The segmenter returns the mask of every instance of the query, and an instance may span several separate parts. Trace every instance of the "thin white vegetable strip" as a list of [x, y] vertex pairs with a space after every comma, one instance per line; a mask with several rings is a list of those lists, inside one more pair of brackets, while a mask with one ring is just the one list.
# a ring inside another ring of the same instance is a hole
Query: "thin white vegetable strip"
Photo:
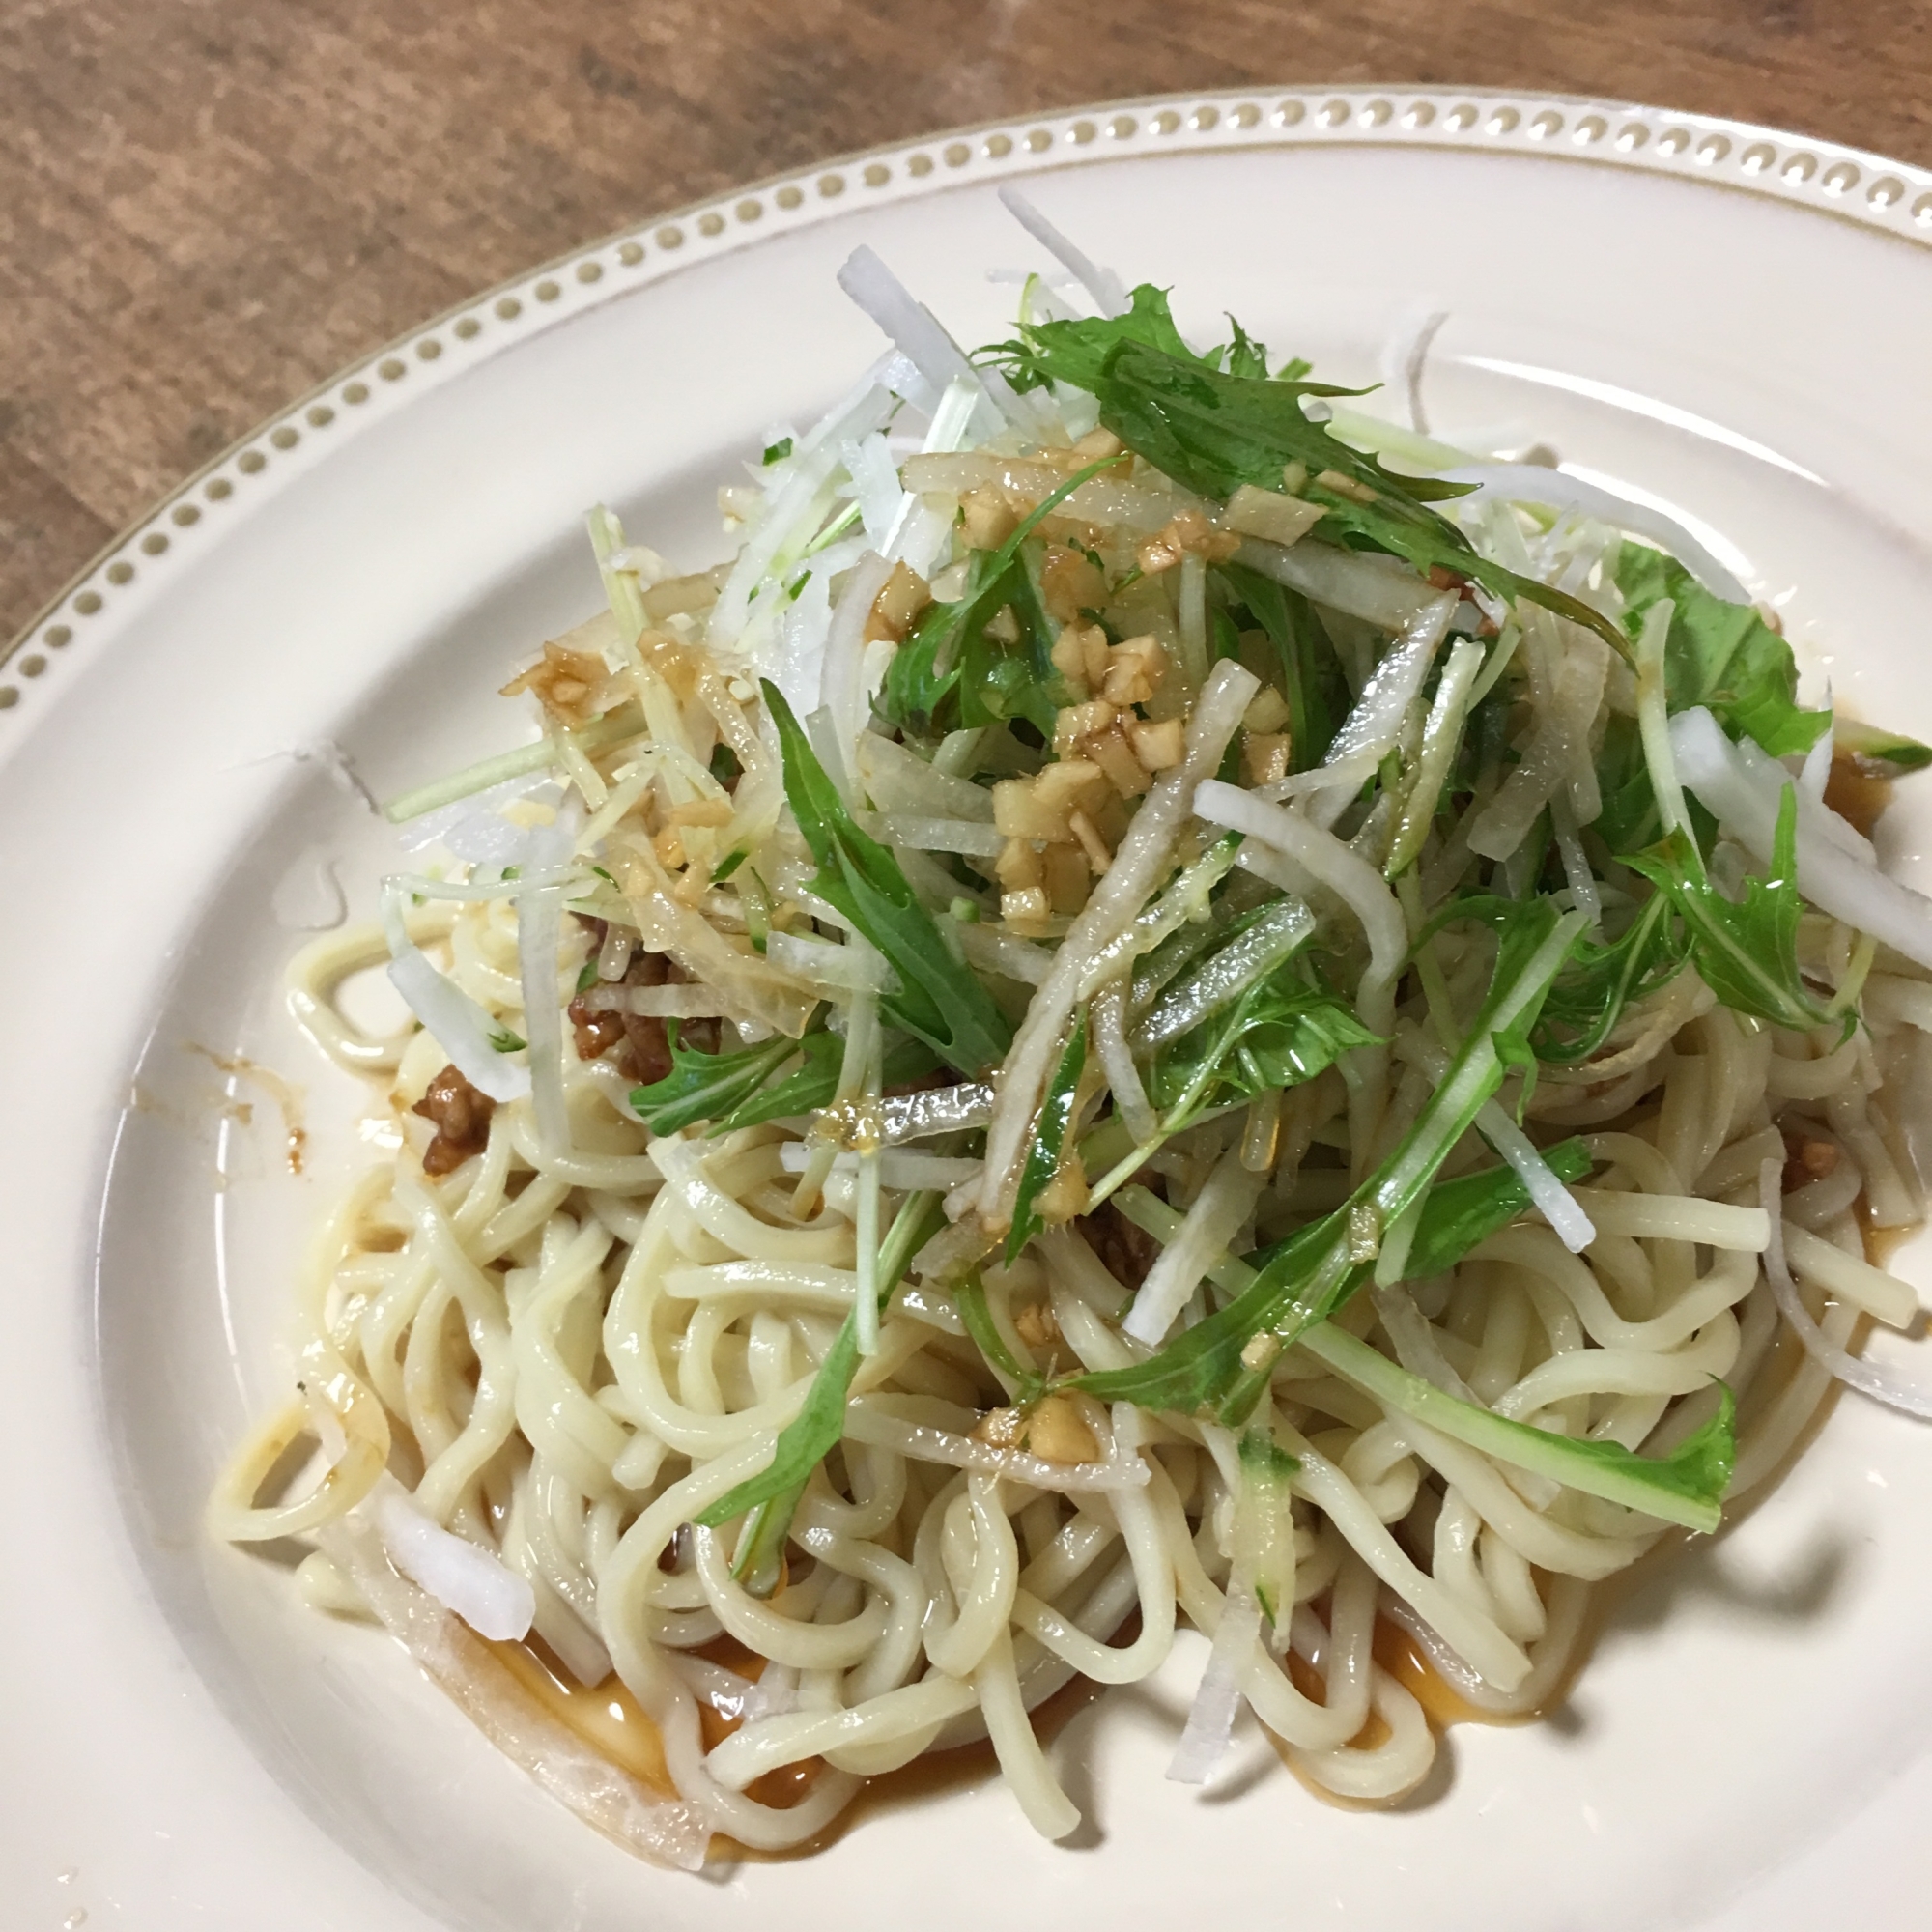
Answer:
[[1021, 225], [1078, 278], [1102, 316], [1113, 317], [1124, 314], [1128, 306], [1125, 291], [1115, 271], [1095, 264], [1045, 217], [1027, 196], [1011, 186], [1001, 187], [1000, 200]]
[[1764, 1252], [1765, 1274], [1782, 1315], [1809, 1355], [1834, 1378], [1881, 1404], [1921, 1419], [1932, 1420], [1932, 1390], [1906, 1383], [1876, 1365], [1853, 1356], [1828, 1340], [1802, 1301], [1786, 1264], [1782, 1234], [1781, 1162], [1767, 1159], [1761, 1171], [1760, 1188], [1770, 1237]]
[[409, 938], [398, 894], [391, 891], [384, 895], [384, 918], [391, 955], [387, 977], [418, 1021], [437, 1040], [453, 1065], [479, 1091], [497, 1102], [519, 1099], [530, 1091], [530, 1069], [491, 1045], [494, 1038], [503, 1037], [505, 1029], [432, 964]]
[[[1813, 802], [1799, 794], [1796, 860], [1800, 892], [1817, 907], [1872, 935], [1924, 968], [1932, 969], [1932, 901], [1850, 854], [1812, 821]], [[1676, 713], [1669, 722], [1669, 736], [1678, 770], [1687, 785], [1763, 865], [1772, 859], [1779, 793], [1754, 774], [1705, 707]]]
[[1749, 591], [1689, 530], [1658, 509], [1621, 497], [1605, 488], [1555, 469], [1528, 464], [1484, 464], [1445, 471], [1443, 480], [1476, 485], [1476, 497], [1460, 498], [1458, 502], [1471, 502], [1482, 497], [1580, 510], [1662, 546], [1686, 566], [1713, 595], [1731, 603], [1749, 604]]
[[1251, 1212], [1264, 1178], [1243, 1167], [1237, 1146], [1226, 1152], [1196, 1198], [1180, 1227], [1150, 1269], [1121, 1328], [1123, 1335], [1153, 1348], [1161, 1343], [1203, 1277], [1208, 1263], [1227, 1247], [1238, 1228]]
[[1158, 880], [1201, 781], [1216, 765], [1260, 682], [1240, 666], [1225, 659], [1215, 665], [1197, 700], [1188, 726], [1182, 763], [1161, 778], [1144, 800], [1124, 840], [1056, 954], [1052, 970], [1036, 993], [1010, 1049], [988, 1135], [980, 1208], [988, 1216], [1000, 1215], [1025, 1134], [1089, 963], [1134, 918]]

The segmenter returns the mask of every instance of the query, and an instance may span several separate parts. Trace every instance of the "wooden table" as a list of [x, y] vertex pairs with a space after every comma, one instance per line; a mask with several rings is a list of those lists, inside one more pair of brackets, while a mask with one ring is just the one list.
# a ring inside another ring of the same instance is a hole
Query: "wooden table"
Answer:
[[1605, 95], [1763, 121], [1932, 162], [1932, 7], [1911, 0], [1347, 0], [1336, 4], [1146, 0], [0, 0], [0, 639], [10, 637], [154, 497], [330, 371], [480, 288], [637, 218], [743, 180], [931, 128], [1164, 89], [1337, 81], [1471, 83]]

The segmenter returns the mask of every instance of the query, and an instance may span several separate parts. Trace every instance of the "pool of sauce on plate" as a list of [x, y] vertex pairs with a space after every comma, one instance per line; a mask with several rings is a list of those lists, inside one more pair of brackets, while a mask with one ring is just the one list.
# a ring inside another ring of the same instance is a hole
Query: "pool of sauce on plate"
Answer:
[[[582, 1686], [538, 1637], [521, 1643], [492, 1642], [487, 1647], [523, 1689], [591, 1749], [657, 1794], [675, 1799], [659, 1730], [614, 1673], [594, 1690]], [[869, 1778], [827, 1829], [801, 1845], [774, 1853], [744, 1847], [725, 1837], [715, 1838], [712, 1857], [767, 1861], [806, 1856], [826, 1847], [867, 1817], [986, 1782], [998, 1774], [997, 1757], [988, 1739], [949, 1749], [924, 1753], [897, 1771]], [[747, 1797], [783, 1810], [802, 1801], [825, 1767], [822, 1759], [813, 1758], [765, 1774], [746, 1787]], [[1044, 1744], [1101, 1689], [1076, 1677], [1032, 1713], [1035, 1731]], [[726, 1635], [699, 1648], [697, 1654], [755, 1682], [765, 1661]], [[700, 1726], [707, 1751], [738, 1728], [738, 1720], [699, 1700]], [[1139, 1621], [1132, 1617], [1117, 1640], [1131, 1641]]]
[[1834, 753], [1824, 795], [1826, 805], [1844, 818], [1861, 835], [1869, 838], [1874, 825], [1891, 802], [1895, 780], [1875, 774], [1868, 763], [1849, 752], [1838, 750]]

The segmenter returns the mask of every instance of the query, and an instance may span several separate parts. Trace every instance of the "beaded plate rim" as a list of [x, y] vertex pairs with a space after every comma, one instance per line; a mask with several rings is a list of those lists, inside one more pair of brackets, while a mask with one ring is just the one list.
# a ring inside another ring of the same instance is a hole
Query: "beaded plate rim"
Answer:
[[349, 364], [259, 424], [159, 498], [88, 561], [0, 651], [0, 728], [15, 731], [45, 708], [26, 703], [83, 644], [99, 642], [136, 617], [172, 562], [218, 540], [226, 507], [259, 501], [364, 428], [529, 335], [717, 256], [754, 246], [763, 237], [843, 213], [854, 202], [907, 200], [970, 179], [1044, 173], [1132, 153], [1332, 145], [1482, 149], [1665, 173], [1798, 205], [1918, 246], [1932, 246], [1932, 172], [1860, 149], [1738, 120], [1586, 97], [1519, 91], [1368, 86], [1211, 90], [1097, 103], [1033, 117], [1009, 117], [860, 151], [748, 184], [643, 219], [473, 295]]

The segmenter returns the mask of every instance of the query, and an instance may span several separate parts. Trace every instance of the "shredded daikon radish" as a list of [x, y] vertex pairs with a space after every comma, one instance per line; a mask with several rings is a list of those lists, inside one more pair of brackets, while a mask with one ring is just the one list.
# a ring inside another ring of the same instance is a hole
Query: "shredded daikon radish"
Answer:
[[535, 1595], [529, 1582], [507, 1568], [495, 1554], [440, 1527], [397, 1487], [383, 1492], [372, 1508], [384, 1550], [399, 1571], [480, 1634], [498, 1641], [521, 1641], [528, 1633], [535, 1614]]
[[1199, 1284], [1209, 1262], [1228, 1246], [1239, 1225], [1251, 1215], [1264, 1177], [1249, 1172], [1240, 1161], [1238, 1148], [1225, 1153], [1187, 1212], [1179, 1228], [1148, 1273], [1121, 1328], [1125, 1336], [1154, 1348], [1161, 1343]]
[[1760, 1172], [1760, 1193], [1771, 1236], [1764, 1250], [1764, 1270], [1781, 1313], [1808, 1354], [1835, 1378], [1883, 1405], [1922, 1419], [1932, 1420], [1932, 1391], [1908, 1384], [1876, 1365], [1851, 1355], [1828, 1340], [1804, 1304], [1789, 1272], [1784, 1252], [1780, 1161], [1768, 1158]]
[[1143, 801], [1124, 840], [1055, 956], [1053, 967], [1036, 993], [1010, 1050], [987, 1139], [986, 1175], [980, 1197], [981, 1212], [999, 1215], [1028, 1126], [1088, 964], [1137, 915], [1167, 863], [1175, 838], [1190, 813], [1195, 788], [1215, 767], [1260, 685], [1252, 673], [1229, 660], [1216, 663], [1197, 700], [1189, 722], [1182, 764], [1164, 774]]
[[[479, 1091], [498, 1102], [519, 1099], [530, 1091], [531, 1077], [528, 1066], [508, 1057], [513, 1036], [465, 992], [438, 970], [408, 936], [399, 895], [392, 891], [384, 894], [383, 910], [390, 955], [388, 978], [422, 1027], [433, 1036], [453, 1065]], [[507, 1043], [501, 1050], [494, 1043], [499, 1039]]]
[[[1799, 889], [1820, 909], [1875, 937], [1923, 967], [1932, 968], [1932, 900], [1884, 874], [1827, 835], [1811, 815], [1820, 809], [1801, 793], [1798, 804], [1797, 857]], [[1744, 759], [1704, 706], [1674, 714], [1667, 732], [1677, 770], [1686, 784], [1761, 864], [1771, 863], [1778, 807], [1778, 793]]]
[[1250, 539], [1243, 541], [1238, 560], [1293, 589], [1347, 614], [1394, 632], [1405, 629], [1442, 597], [1440, 592], [1406, 570], [1388, 567], [1395, 559], [1347, 550], [1310, 538], [1287, 549]]
[[1658, 544], [1674, 554], [1713, 595], [1733, 603], [1748, 604], [1749, 592], [1684, 526], [1653, 506], [1633, 501], [1598, 485], [1561, 471], [1530, 464], [1479, 464], [1445, 472], [1443, 480], [1474, 484], [1476, 494], [1457, 500], [1469, 504], [1486, 497], [1508, 502], [1523, 502], [1582, 511]]
[[1000, 188], [1000, 200], [1018, 222], [1078, 279], [1102, 316], [1115, 317], [1125, 313], [1128, 305], [1123, 284], [1113, 270], [1095, 264], [1045, 217], [1027, 196], [1009, 185]]

